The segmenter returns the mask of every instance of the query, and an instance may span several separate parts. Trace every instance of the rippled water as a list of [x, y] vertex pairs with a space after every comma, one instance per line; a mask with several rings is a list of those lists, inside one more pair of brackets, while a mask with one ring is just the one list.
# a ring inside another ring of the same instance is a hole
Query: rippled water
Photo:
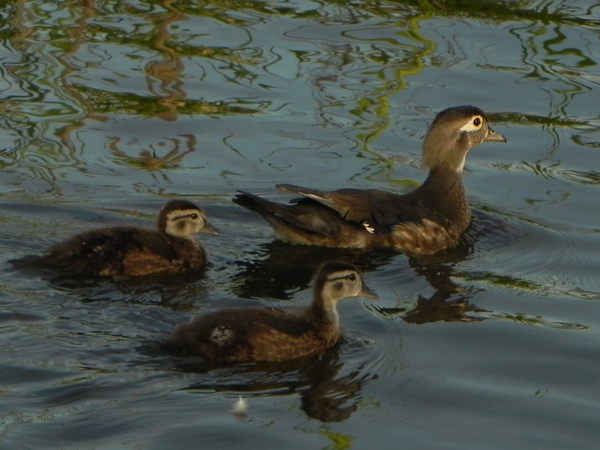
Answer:
[[[93, 1], [80, 2], [36, 1], [5, 2], [0, 13], [0, 197], [1, 301], [0, 443], [3, 448], [317, 448], [342, 450], [350, 448], [529, 449], [597, 448], [600, 405], [600, 281], [600, 240], [596, 202], [599, 178], [600, 7], [592, 0], [488, 1], [229, 2]], [[495, 129], [509, 138], [507, 145], [483, 144], [469, 155], [464, 180], [477, 216], [464, 244], [453, 250], [420, 260], [393, 253], [359, 253], [292, 246], [272, 241], [272, 231], [261, 218], [229, 201], [239, 188], [287, 201], [273, 186], [282, 181], [328, 189], [344, 187], [406, 190], [425, 179], [418, 167], [422, 137], [433, 116], [445, 107], [473, 103], [489, 113]], [[332, 258], [349, 260], [361, 267], [381, 301], [347, 300], [339, 308], [346, 339], [323, 357], [283, 364], [212, 367], [200, 360], [171, 357], [156, 346], [175, 326], [197, 314], [227, 306], [259, 305], [297, 307], [310, 301], [309, 277], [322, 260]], [[84, 229], [124, 223], [152, 227], [155, 214], [169, 198], [189, 197], [203, 206], [222, 235], [202, 238], [214, 265], [205, 275], [130, 280], [86, 278], [15, 268], [8, 260], [42, 252], [48, 246]], [[250, 403], [246, 416], [229, 412], [240, 395]]]

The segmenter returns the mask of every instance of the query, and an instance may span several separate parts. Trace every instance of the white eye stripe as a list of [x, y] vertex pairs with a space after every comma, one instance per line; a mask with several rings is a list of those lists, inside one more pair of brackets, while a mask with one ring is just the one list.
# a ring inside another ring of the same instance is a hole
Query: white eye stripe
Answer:
[[471, 117], [467, 123], [462, 127], [458, 131], [471, 132], [476, 131], [482, 128], [484, 121], [483, 117], [479, 115], [478, 115]]

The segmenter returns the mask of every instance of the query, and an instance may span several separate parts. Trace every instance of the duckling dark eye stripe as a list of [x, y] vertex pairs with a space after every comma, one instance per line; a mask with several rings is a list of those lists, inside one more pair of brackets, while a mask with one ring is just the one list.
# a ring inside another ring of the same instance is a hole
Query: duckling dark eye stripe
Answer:
[[190, 217], [195, 214], [196, 214], [200, 216], [201, 215], [199, 211], [193, 211], [193, 210], [189, 212], [185, 211], [178, 213], [178, 215], [174, 216], [175, 212], [170, 213], [168, 216], [170, 220], [178, 220], [184, 218]]
[[192, 213], [192, 214], [181, 215], [174, 218], [174, 220], [180, 220], [178, 219], [186, 218], [190, 217], [196, 213]]
[[327, 281], [336, 281], [341, 280], [348, 279], [354, 274], [346, 274], [348, 275], [344, 275], [332, 277], [329, 277], [328, 276]]

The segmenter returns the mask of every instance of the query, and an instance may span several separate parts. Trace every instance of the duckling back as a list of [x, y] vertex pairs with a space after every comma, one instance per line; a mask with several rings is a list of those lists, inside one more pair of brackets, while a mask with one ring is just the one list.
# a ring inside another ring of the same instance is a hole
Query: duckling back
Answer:
[[326, 330], [316, 328], [305, 315], [297, 316], [277, 309], [241, 308], [232, 308], [197, 317], [189, 323], [179, 326], [166, 342], [166, 348], [180, 355], [197, 355], [216, 362], [253, 361], [283, 361], [309, 355], [330, 347], [338, 341], [340, 336], [339, 327]]
[[172, 237], [152, 231], [128, 227], [119, 227], [109, 229], [95, 230], [74, 236], [65, 242], [53, 246], [42, 261], [47, 266], [71, 272], [93, 275], [112, 276], [118, 275], [135, 276], [166, 272], [177, 273], [202, 269], [207, 264], [207, 254], [201, 245], [194, 240]]
[[207, 254], [199, 242], [194, 239], [193, 234], [197, 233], [218, 234], [218, 231], [207, 222], [203, 211], [192, 203], [184, 200], [175, 200], [166, 204], [158, 217], [158, 231], [132, 227], [118, 227], [94, 230], [79, 234], [64, 242], [51, 247], [47, 255], [40, 259], [40, 264], [53, 268], [83, 274], [109, 276], [123, 275], [130, 276], [139, 276], [160, 273], [179, 273], [200, 270], [207, 265]]

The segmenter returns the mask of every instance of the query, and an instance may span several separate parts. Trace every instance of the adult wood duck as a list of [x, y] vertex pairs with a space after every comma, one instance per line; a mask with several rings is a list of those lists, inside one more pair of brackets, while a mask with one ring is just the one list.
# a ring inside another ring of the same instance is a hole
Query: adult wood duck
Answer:
[[340, 262], [327, 262], [320, 268], [314, 279], [314, 298], [311, 306], [301, 314], [294, 314], [283, 310], [267, 308], [235, 308], [225, 309], [197, 317], [189, 323], [179, 326], [165, 343], [166, 348], [179, 354], [202, 356], [209, 360], [219, 362], [246, 361], [283, 361], [315, 354], [338, 343], [341, 337], [338, 313], [336, 307], [337, 302], [345, 298], [359, 296], [376, 299], [378, 298], [364, 283], [360, 272], [353, 266]]
[[205, 250], [192, 236], [197, 233], [218, 234], [217, 230], [207, 221], [203, 210], [191, 202], [183, 200], [174, 200], [167, 203], [161, 211], [158, 218], [158, 231], [150, 230], [133, 227], [116, 227], [89, 231], [75, 236], [66, 241], [50, 248], [48, 254], [42, 257], [39, 263], [53, 268], [85, 274], [112, 276], [118, 275], [137, 276], [161, 273], [178, 273], [199, 270], [207, 265], [207, 256]]
[[432, 254], [455, 245], [470, 224], [471, 212], [462, 181], [462, 173], [467, 153], [482, 142], [506, 142], [506, 138], [491, 129], [486, 113], [475, 106], [460, 106], [447, 109], [437, 114], [424, 139], [422, 166], [430, 171], [428, 177], [420, 187], [404, 195], [373, 189], [368, 190], [344, 189], [328, 192], [287, 184], [276, 185], [280, 189], [302, 195], [302, 198], [293, 200], [291, 205], [279, 204], [246, 192], [237, 195], [233, 201], [238, 204], [261, 214], [273, 227], [277, 238], [296, 244], [365, 249], [389, 248], [417, 255]]

